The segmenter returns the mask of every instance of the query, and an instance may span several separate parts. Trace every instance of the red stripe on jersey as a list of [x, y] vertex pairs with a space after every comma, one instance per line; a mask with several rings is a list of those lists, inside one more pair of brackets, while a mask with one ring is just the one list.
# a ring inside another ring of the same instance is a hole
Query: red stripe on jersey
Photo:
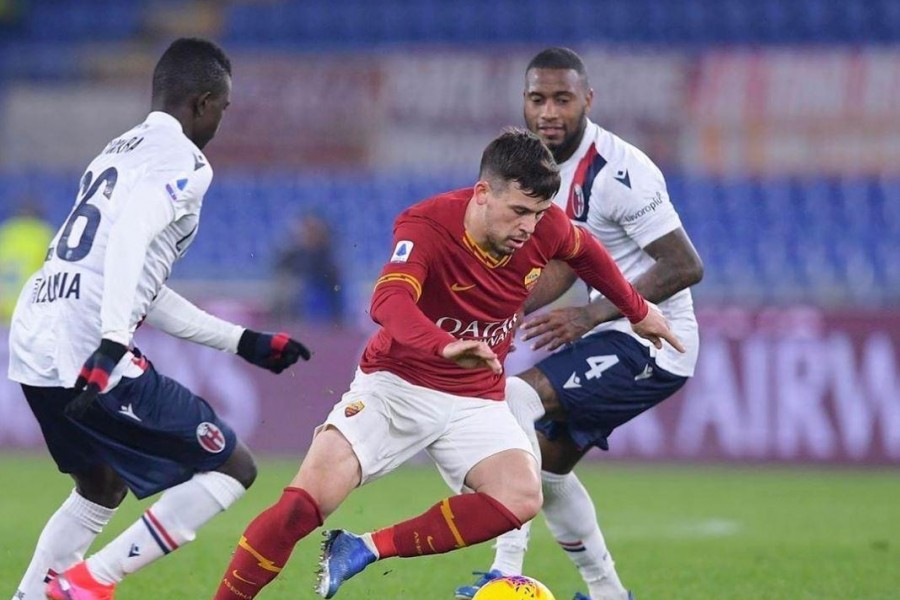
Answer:
[[566, 208], [566, 214], [569, 218], [583, 221], [585, 217], [587, 208], [584, 197], [583, 187], [587, 172], [593, 160], [598, 154], [595, 144], [592, 143], [588, 150], [579, 162], [575, 171], [572, 184], [569, 191]]

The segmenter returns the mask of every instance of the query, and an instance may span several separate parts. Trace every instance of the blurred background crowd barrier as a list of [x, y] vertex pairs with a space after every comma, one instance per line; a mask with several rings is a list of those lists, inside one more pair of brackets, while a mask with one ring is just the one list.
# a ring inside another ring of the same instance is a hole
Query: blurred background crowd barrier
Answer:
[[[503, 126], [522, 124], [523, 70], [532, 55], [547, 45], [570, 45], [584, 57], [595, 93], [592, 119], [646, 151], [665, 172], [672, 198], [707, 267], [705, 279], [695, 290], [704, 341], [697, 376], [677, 398], [623, 428], [612, 440], [613, 455], [636, 457], [900, 463], [900, 0], [428, 0], [236, 1], [0, 0], [0, 220], [38, 211], [56, 228], [70, 209], [81, 169], [111, 138], [143, 119], [148, 109], [150, 72], [160, 52], [174, 36], [199, 34], [220, 42], [233, 58], [234, 92], [220, 135], [206, 149], [217, 175], [206, 198], [200, 236], [173, 275], [172, 285], [203, 305], [260, 326], [284, 323], [318, 351], [315, 362], [284, 379], [253, 372], [231, 359], [140, 331], [138, 341], [169, 373], [204, 392], [258, 449], [303, 450], [315, 425], [348, 383], [370, 324], [366, 312], [372, 284], [388, 254], [393, 217], [405, 207], [432, 194], [473, 183], [482, 148]], [[0, 447], [40, 447], [40, 435], [17, 389], [6, 381], [0, 388]], [[0, 248], [0, 304], [17, 295], [19, 276]], [[510, 358], [509, 373], [529, 363], [525, 351]]]

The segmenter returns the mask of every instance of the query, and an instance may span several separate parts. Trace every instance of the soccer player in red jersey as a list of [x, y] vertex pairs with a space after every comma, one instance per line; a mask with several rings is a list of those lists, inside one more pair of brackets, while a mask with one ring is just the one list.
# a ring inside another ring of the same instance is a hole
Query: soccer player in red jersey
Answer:
[[[634, 600], [622, 582], [600, 526], [593, 500], [573, 469], [592, 447], [609, 450], [612, 434], [621, 426], [674, 395], [693, 376], [699, 353], [700, 337], [690, 288], [703, 278], [703, 263], [680, 219], [662, 172], [644, 152], [589, 119], [594, 96], [583, 60], [569, 48], [550, 47], [536, 54], [525, 69], [524, 114], [528, 128], [543, 140], [560, 166], [561, 186], [553, 201], [575, 222], [600, 241], [638, 291], [657, 306], [687, 351], [679, 352], [668, 346], [658, 349], [632, 332], [630, 324], [600, 292], [588, 289], [585, 305], [560, 307], [522, 322], [523, 340], [535, 339], [533, 349], [544, 347], [554, 352], [526, 370], [507, 378], [506, 404], [525, 430], [542, 459], [543, 512], [550, 532], [578, 569], [589, 593], [577, 593], [574, 600]], [[495, 558], [488, 571], [476, 571], [477, 581], [455, 589], [455, 600], [471, 600], [482, 586], [495, 578], [522, 574], [530, 523], [497, 538]], [[547, 267], [525, 303], [526, 316], [557, 299], [571, 287], [577, 276], [564, 264], [556, 260]]]
[[661, 347], [663, 340], [682, 348], [663, 317], [627, 282], [607, 252], [591, 235], [576, 227], [552, 201], [561, 183], [557, 164], [539, 138], [528, 131], [512, 129], [492, 141], [483, 153], [478, 181], [473, 187], [442, 194], [409, 208], [395, 221], [393, 254], [377, 282], [371, 304], [371, 316], [382, 328], [369, 340], [352, 385], [318, 430], [299, 471], [277, 502], [254, 519], [246, 529], [216, 593], [215, 600], [249, 600], [278, 575], [297, 542], [322, 524], [354, 489], [391, 472], [421, 450], [426, 450], [454, 492], [472, 491], [445, 499], [417, 517], [359, 537], [343, 530], [327, 531], [316, 592], [331, 599], [342, 583], [378, 559], [438, 554], [486, 541], [528, 522], [540, 509], [542, 501], [539, 473], [531, 445], [505, 403], [505, 379], [502, 366], [526, 298], [548, 261], [559, 258], [616, 305], [640, 334]]

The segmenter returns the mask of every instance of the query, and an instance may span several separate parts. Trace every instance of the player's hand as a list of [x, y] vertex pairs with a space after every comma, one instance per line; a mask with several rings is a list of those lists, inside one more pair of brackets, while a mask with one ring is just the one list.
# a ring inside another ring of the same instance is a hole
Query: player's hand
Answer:
[[64, 411], [67, 416], [74, 419], [80, 419], [90, 407], [98, 395], [106, 389], [110, 375], [127, 350], [125, 345], [104, 338], [98, 347], [85, 362], [76, 380], [74, 390], [82, 392], [66, 405]]
[[464, 369], [472, 369], [487, 368], [496, 374], [501, 374], [503, 370], [499, 359], [487, 343], [475, 340], [455, 340], [443, 348], [442, 355], [446, 358], [455, 362]]
[[649, 304], [649, 310], [647, 316], [641, 321], [632, 325], [632, 329], [640, 336], [652, 342], [657, 349], [662, 349], [662, 341], [664, 340], [677, 350], [682, 353], [686, 351], [679, 339], [672, 333], [665, 318], [655, 305]]
[[297, 362], [301, 358], [306, 361], [310, 359], [311, 354], [308, 348], [298, 341], [293, 339], [283, 332], [275, 333], [264, 333], [246, 329], [241, 336], [238, 346], [237, 354], [249, 362], [253, 364], [278, 374]]
[[516, 338], [519, 328], [523, 322], [525, 314], [523, 310], [516, 313], [511, 329], [510, 334], [510, 345], [508, 350], [508, 354], [517, 351]]
[[556, 309], [533, 318], [523, 324], [523, 342], [537, 338], [536, 342], [532, 345], [532, 349], [539, 349], [545, 347], [549, 351], [554, 351], [563, 345], [574, 341], [595, 327], [586, 307], [566, 307]]

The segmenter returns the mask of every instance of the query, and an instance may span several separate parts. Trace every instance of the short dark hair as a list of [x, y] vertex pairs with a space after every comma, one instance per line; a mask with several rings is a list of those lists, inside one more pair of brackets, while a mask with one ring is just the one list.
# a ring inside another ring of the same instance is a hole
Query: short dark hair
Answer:
[[527, 196], [544, 200], [552, 198], [558, 191], [561, 181], [559, 168], [550, 151], [536, 135], [529, 131], [519, 128], [508, 128], [489, 144], [483, 153], [480, 166], [479, 178], [492, 180], [503, 189], [511, 182], [516, 182]]
[[526, 73], [532, 69], [536, 68], [541, 69], [556, 69], [575, 70], [587, 83], [587, 72], [583, 61], [579, 55], [570, 49], [559, 47], [550, 47], [540, 52], [532, 58], [526, 69]]
[[223, 50], [213, 42], [198, 38], [181, 38], [174, 41], [163, 54], [154, 69], [152, 85], [152, 96], [154, 101], [161, 100], [170, 105], [184, 102], [191, 97], [209, 92], [216, 96], [225, 91], [227, 77], [231, 77], [231, 62]]

